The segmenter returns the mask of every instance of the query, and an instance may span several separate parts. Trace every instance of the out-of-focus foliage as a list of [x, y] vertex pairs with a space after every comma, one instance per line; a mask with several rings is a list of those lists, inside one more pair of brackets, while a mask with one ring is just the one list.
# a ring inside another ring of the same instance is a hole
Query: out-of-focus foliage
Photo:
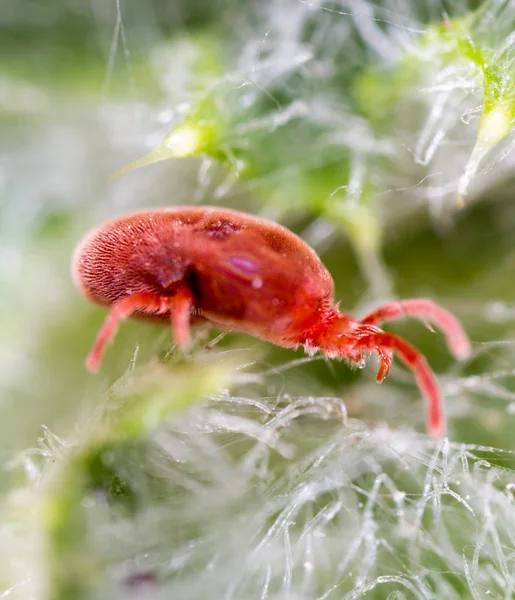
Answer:
[[[513, 430], [515, 426], [513, 236], [515, 225], [512, 168], [514, 2], [414, 1], [207, 0], [90, 2], [21, 0], [0, 5], [0, 259], [1, 263], [0, 386], [1, 517], [0, 522], [0, 597], [22, 599], [177, 598], [292, 599], [510, 598], [514, 596], [515, 484]], [[391, 297], [429, 296], [459, 315], [473, 340], [474, 358], [463, 366], [450, 361], [441, 338], [415, 323], [390, 326], [421, 348], [439, 376], [447, 405], [450, 438], [438, 444], [424, 438], [421, 400], [410, 374], [398, 367], [380, 387], [373, 381], [373, 365], [357, 373], [336, 362], [306, 358], [233, 333], [209, 345], [218, 332], [197, 331], [193, 350], [184, 356], [172, 346], [170, 332], [139, 323], [124, 323], [99, 376], [88, 376], [82, 364], [105, 312], [87, 304], [71, 286], [69, 264], [74, 245], [91, 226], [129, 209], [186, 204], [220, 204], [275, 218], [296, 231], [317, 249], [334, 278], [341, 307], [360, 313]], [[149, 165], [108, 181], [118, 170], [150, 152]]]

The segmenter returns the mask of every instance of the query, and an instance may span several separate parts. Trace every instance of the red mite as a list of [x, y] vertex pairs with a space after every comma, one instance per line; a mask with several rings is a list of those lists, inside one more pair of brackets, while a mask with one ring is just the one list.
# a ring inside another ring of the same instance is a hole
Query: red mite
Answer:
[[465, 359], [471, 350], [468, 338], [456, 318], [431, 300], [413, 299], [387, 303], [360, 320], [340, 311], [333, 298], [334, 286], [332, 278], [313, 249], [290, 231], [272, 222], [233, 210], [205, 207], [180, 207], [171, 209], [142, 211], [112, 220], [90, 232], [76, 250], [73, 260], [73, 275], [76, 285], [89, 300], [109, 308], [109, 314], [87, 359], [86, 365], [92, 372], [98, 369], [106, 346], [114, 337], [120, 321], [131, 316], [143, 316], [155, 322], [171, 325], [177, 345], [184, 348], [190, 341], [190, 325], [205, 323], [224, 329], [244, 332], [285, 348], [304, 347], [309, 354], [320, 351], [331, 358], [344, 359], [355, 365], [361, 365], [369, 352], [377, 352], [379, 359], [377, 381], [381, 382], [389, 373], [394, 351], [412, 369], [427, 405], [427, 429], [434, 438], [443, 435], [445, 427], [441, 395], [434, 375], [423, 356], [405, 340], [378, 327], [380, 323], [408, 315], [436, 325], [445, 333], [450, 350], [457, 359]]

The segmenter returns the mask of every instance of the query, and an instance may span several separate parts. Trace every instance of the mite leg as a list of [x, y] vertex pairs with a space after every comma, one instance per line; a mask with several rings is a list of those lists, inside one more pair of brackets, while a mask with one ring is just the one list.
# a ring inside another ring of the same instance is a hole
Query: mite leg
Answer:
[[139, 311], [150, 313], [160, 313], [169, 311], [168, 302], [168, 298], [147, 292], [143, 292], [131, 295], [116, 302], [111, 306], [110, 311], [105, 321], [98, 334], [94, 345], [86, 360], [86, 365], [89, 370], [93, 372], [97, 371], [100, 366], [102, 355], [107, 345], [114, 337], [117, 331], [120, 321], [130, 317], [134, 312]]
[[[375, 326], [366, 324], [367, 325], [360, 325], [354, 334], [348, 335], [344, 337], [340, 337], [340, 347], [347, 347], [345, 354], [347, 358], [350, 362], [360, 363], [363, 358], [364, 350], [361, 344], [361, 338], [370, 339], [377, 335], [383, 335], [384, 333], [381, 329]], [[379, 359], [379, 368], [376, 376], [376, 380], [379, 384], [388, 376], [391, 366], [393, 358], [393, 351], [379, 346], [371, 349], [377, 352]], [[358, 341], [356, 347], [356, 338]]]
[[437, 304], [430, 300], [424, 299], [410, 299], [401, 301], [388, 303], [380, 307], [361, 320], [361, 323], [365, 325], [378, 325], [382, 322], [394, 320], [406, 316], [415, 317], [433, 324], [441, 330], [446, 335], [448, 347], [453, 355], [458, 359], [464, 359], [468, 357], [470, 353], [470, 343], [466, 334], [458, 320], [449, 312]]
[[391, 366], [393, 355], [392, 351], [387, 351], [381, 348], [377, 348], [377, 353], [379, 357], [379, 368], [376, 377], [376, 382], [380, 383], [388, 376]]
[[194, 299], [193, 295], [189, 289], [182, 286], [174, 295], [168, 299], [168, 304], [170, 312], [171, 323], [175, 341], [180, 348], [184, 348], [190, 343], [190, 321], [191, 313], [194, 303]]
[[384, 374], [385, 355], [387, 357], [386, 362], [389, 366], [392, 351], [397, 353], [403, 362], [414, 372], [417, 383], [426, 401], [426, 423], [429, 434], [436, 439], [443, 436], [445, 432], [445, 423], [441, 393], [435, 377], [424, 356], [406, 341], [396, 335], [378, 331], [380, 332], [359, 336], [354, 349], [359, 350], [377, 351], [382, 362], [377, 376]]

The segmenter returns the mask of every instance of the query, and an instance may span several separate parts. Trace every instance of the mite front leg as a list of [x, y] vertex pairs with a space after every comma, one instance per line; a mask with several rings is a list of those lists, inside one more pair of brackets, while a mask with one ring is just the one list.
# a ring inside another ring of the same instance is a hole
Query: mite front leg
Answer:
[[435, 325], [438, 328], [446, 335], [448, 346], [451, 352], [456, 358], [461, 360], [467, 358], [471, 352], [470, 343], [466, 334], [458, 320], [449, 312], [442, 307], [430, 300], [426, 299], [410, 299], [385, 304], [374, 311], [361, 320], [362, 325], [378, 325], [383, 322], [388, 321], [395, 320], [404, 316], [410, 316]]
[[[364, 351], [361, 345], [361, 339], [363, 338], [370, 339], [377, 335], [384, 335], [384, 332], [379, 328], [373, 325], [360, 325], [353, 335], [348, 338], [347, 345], [352, 345], [353, 341], [357, 340], [357, 349], [361, 357]], [[393, 351], [378, 346], [372, 349], [377, 352], [379, 360], [379, 367], [376, 376], [376, 382], [381, 383], [389, 374], [393, 358]], [[355, 362], [359, 362], [354, 359], [350, 358]]]
[[387, 351], [381, 348], [377, 348], [377, 352], [379, 359], [379, 366], [378, 371], [376, 376], [376, 380], [379, 384], [387, 377], [390, 371], [391, 366], [393, 357], [393, 353], [391, 351]]
[[426, 402], [426, 422], [428, 431], [433, 438], [440, 438], [445, 432], [445, 424], [442, 398], [436, 378], [423, 355], [406, 341], [393, 334], [380, 331], [362, 334], [357, 338], [355, 349], [366, 351], [377, 351], [381, 361], [378, 377], [388, 371], [392, 352], [396, 352], [402, 360], [414, 373], [418, 385]]
[[126, 297], [116, 302], [111, 306], [110, 311], [105, 321], [98, 334], [94, 345], [86, 360], [86, 365], [89, 370], [93, 372], [98, 370], [101, 363], [101, 359], [106, 347], [113, 339], [118, 329], [120, 322], [138, 311], [146, 313], [166, 313], [169, 309], [168, 304], [169, 298], [146, 292], [140, 292]]

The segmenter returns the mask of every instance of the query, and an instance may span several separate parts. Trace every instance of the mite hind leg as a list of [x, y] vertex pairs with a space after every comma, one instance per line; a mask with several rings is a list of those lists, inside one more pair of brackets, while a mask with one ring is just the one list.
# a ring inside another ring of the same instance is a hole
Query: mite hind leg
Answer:
[[165, 314], [169, 312], [175, 339], [179, 347], [185, 347], [190, 341], [190, 317], [193, 306], [193, 296], [187, 288], [180, 288], [174, 295], [168, 296], [145, 292], [133, 294], [115, 302], [111, 307], [108, 315], [97, 336], [95, 343], [86, 360], [86, 366], [92, 373], [99, 369], [104, 351], [115, 336], [121, 321], [131, 316], [137, 312], [145, 314]]
[[178, 290], [168, 301], [168, 307], [170, 311], [171, 324], [175, 341], [180, 348], [184, 348], [188, 346], [191, 340], [190, 325], [191, 314], [194, 306], [194, 296], [188, 288], [184, 287]]

